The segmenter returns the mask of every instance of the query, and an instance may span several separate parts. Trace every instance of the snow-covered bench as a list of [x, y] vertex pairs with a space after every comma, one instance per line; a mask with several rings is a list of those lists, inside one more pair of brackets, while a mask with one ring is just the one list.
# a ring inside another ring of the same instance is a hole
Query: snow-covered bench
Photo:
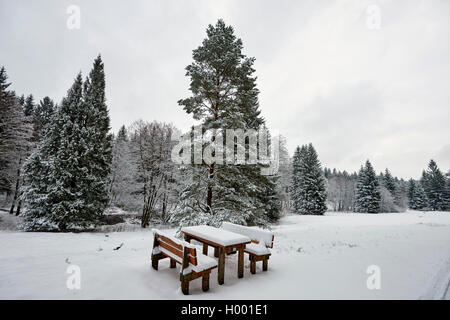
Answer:
[[263, 261], [263, 271], [267, 271], [268, 267], [268, 260], [271, 254], [269, 248], [273, 248], [274, 234], [268, 231], [244, 226], [233, 224], [225, 221], [222, 225], [223, 229], [249, 237], [252, 241], [252, 243], [246, 245], [244, 252], [249, 253], [250, 267], [250, 272], [255, 275], [256, 271], [256, 261]]
[[156, 229], [153, 229], [154, 239], [152, 254], [151, 258], [152, 262], [152, 267], [156, 270], [158, 270], [158, 263], [160, 259], [170, 258], [170, 268], [175, 268], [178, 262], [181, 266], [180, 279], [182, 292], [187, 295], [189, 292], [189, 282], [197, 278], [202, 277], [202, 287], [203, 291], [209, 291], [209, 277], [212, 269], [217, 267], [217, 260], [197, 252], [197, 248], [185, 241], [181, 241]]

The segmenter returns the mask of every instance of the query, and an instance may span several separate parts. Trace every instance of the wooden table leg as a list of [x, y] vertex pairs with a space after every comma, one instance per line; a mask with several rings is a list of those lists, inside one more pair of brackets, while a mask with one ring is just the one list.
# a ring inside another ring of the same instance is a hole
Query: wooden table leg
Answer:
[[219, 250], [218, 273], [218, 281], [219, 285], [225, 284], [224, 283], [225, 263], [225, 248], [221, 247], [220, 246]]
[[238, 278], [243, 278], [244, 274], [244, 250], [243, 248], [239, 248], [238, 251]]
[[204, 243], [203, 244], [203, 253], [204, 255], [208, 255], [208, 244]]

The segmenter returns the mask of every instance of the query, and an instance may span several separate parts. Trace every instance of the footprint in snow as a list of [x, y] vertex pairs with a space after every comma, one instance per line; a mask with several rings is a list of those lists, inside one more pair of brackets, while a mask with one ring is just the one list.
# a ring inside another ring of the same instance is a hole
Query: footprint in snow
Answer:
[[117, 247], [112, 250], [118, 250], [122, 247], [124, 243], [122, 243]]

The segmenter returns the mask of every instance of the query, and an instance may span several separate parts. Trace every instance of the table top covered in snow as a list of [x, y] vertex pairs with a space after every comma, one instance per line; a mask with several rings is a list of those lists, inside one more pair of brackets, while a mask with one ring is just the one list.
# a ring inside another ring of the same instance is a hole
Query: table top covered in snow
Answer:
[[236, 233], [222, 229], [217, 228], [205, 225], [198, 226], [183, 227], [180, 232], [186, 233], [195, 237], [213, 242], [219, 245], [224, 246], [229, 246], [239, 244], [249, 243], [252, 241], [249, 237]]

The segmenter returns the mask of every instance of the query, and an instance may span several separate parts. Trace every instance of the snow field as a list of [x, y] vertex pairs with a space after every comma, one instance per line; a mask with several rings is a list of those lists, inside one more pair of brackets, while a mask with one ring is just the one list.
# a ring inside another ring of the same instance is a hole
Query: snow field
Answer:
[[[272, 230], [275, 236], [268, 272], [262, 272], [260, 263], [257, 264], [257, 275], [250, 275], [248, 256], [245, 255], [244, 279], [237, 279], [237, 255], [231, 255], [226, 257], [225, 284], [220, 287], [217, 283], [217, 269], [211, 271], [210, 292], [202, 293], [200, 280], [191, 281], [190, 296], [184, 296], [180, 289], [179, 274], [180, 266], [170, 270], [168, 259], [160, 261], [159, 271], [151, 269], [150, 259], [153, 237], [151, 229], [133, 232], [97, 233], [28, 233], [13, 231], [0, 231], [0, 299], [273, 299], [449, 299], [448, 285], [450, 278], [450, 212], [418, 212], [412, 211], [407, 213], [385, 214], [328, 214], [324, 216], [286, 216]], [[65, 284], [69, 276], [66, 272], [69, 265], [78, 265], [81, 271], [81, 290], [69, 290]], [[372, 265], [379, 266], [381, 273], [381, 290], [369, 290], [366, 284], [368, 277], [367, 268]], [[174, 234], [177, 229], [165, 229], [165, 233]], [[210, 247], [209, 256], [213, 257], [213, 251]]]

